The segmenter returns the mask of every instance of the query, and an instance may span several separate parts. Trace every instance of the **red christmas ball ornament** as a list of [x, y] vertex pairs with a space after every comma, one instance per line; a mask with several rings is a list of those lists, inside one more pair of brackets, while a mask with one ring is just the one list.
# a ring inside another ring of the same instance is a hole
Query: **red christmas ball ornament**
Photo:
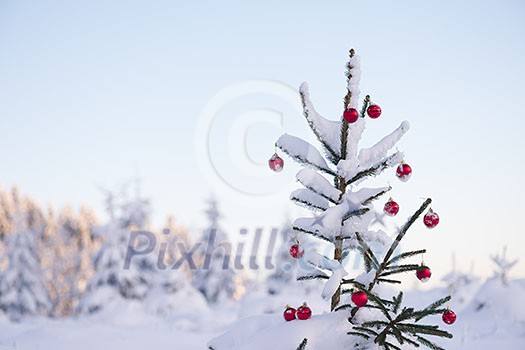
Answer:
[[306, 320], [310, 318], [312, 314], [312, 312], [310, 308], [308, 307], [306, 302], [304, 302], [297, 310], [296, 315], [299, 320]]
[[397, 167], [396, 174], [396, 176], [403, 182], [404, 182], [408, 181], [411, 176], [412, 172], [412, 168], [407, 164], [403, 162]]
[[384, 213], [390, 216], [396, 216], [399, 211], [399, 204], [396, 202], [391, 198], [390, 198], [388, 202], [384, 205]]
[[426, 226], [430, 229], [431, 229], [437, 226], [440, 220], [438, 214], [436, 213], [431, 209], [429, 209], [429, 210], [425, 215], [423, 219], [425, 226]]
[[343, 113], [343, 118], [349, 123], [353, 123], [357, 121], [359, 117], [359, 115], [358, 111], [354, 108], [350, 108]]
[[455, 323], [457, 317], [454, 311], [451, 310], [447, 308], [447, 310], [443, 313], [442, 318], [443, 322], [450, 325], [451, 324]]
[[353, 293], [351, 299], [354, 304], [358, 307], [361, 307], [366, 305], [368, 300], [368, 298], [365, 292], [361, 291], [356, 291], [358, 292]]
[[420, 264], [422, 265], [417, 269], [416, 274], [417, 277], [421, 282], [426, 283], [430, 278], [432, 273], [431, 272], [430, 268], [424, 265], [424, 264]]
[[293, 308], [287, 305], [285, 310], [283, 314], [284, 319], [287, 321], [291, 321], [296, 319], [296, 309]]
[[302, 257], [304, 254], [304, 248], [299, 244], [295, 244], [291, 246], [289, 251], [291, 256], [294, 258], [298, 259]]
[[382, 111], [381, 110], [380, 106], [373, 104], [369, 106], [367, 110], [367, 113], [370, 118], [374, 119], [378, 118], [381, 114]]
[[278, 172], [282, 171], [284, 166], [284, 162], [282, 158], [276, 153], [268, 160], [269, 166], [273, 171]]

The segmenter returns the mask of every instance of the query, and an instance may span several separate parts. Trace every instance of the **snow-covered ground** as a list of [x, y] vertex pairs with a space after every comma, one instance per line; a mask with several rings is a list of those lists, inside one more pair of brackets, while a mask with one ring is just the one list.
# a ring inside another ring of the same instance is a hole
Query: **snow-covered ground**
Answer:
[[[226, 348], [247, 349], [287, 349], [305, 334], [321, 334], [327, 330], [318, 327], [317, 322], [326, 328], [328, 318], [332, 319], [334, 327], [341, 323], [336, 314], [325, 314], [325, 303], [317, 297], [319, 290], [314, 290], [306, 295], [298, 288], [293, 288], [287, 293], [269, 296], [261, 292], [252, 292], [236, 303], [227, 302], [213, 308], [196, 307], [194, 314], [187, 311], [192, 309], [192, 300], [179, 307], [184, 311], [177, 316], [159, 317], [144, 312], [141, 303], [116, 304], [100, 313], [75, 319], [33, 319], [18, 323], [9, 322], [5, 317], [0, 317], [0, 349], [35, 350], [61, 350], [65, 349], [90, 350], [94, 348], [135, 350], [148, 348], [193, 349], [206, 349], [208, 341], [234, 327], [234, 332], [216, 339], [216, 343], [231, 345]], [[457, 322], [451, 326], [442, 326], [454, 334], [454, 339], [439, 342], [447, 349], [493, 349], [518, 350], [525, 349], [525, 280], [514, 280], [504, 287], [499, 279], [490, 279], [482, 284], [478, 283], [464, 288], [455, 299], [463, 302], [453, 302], [451, 306], [459, 316]], [[315, 313], [309, 321], [296, 321], [285, 324], [281, 316], [281, 309], [288, 303], [292, 305], [300, 304], [306, 297]], [[426, 291], [415, 291], [407, 293], [405, 303], [421, 307], [443, 294], [446, 290], [437, 288]], [[331, 349], [340, 340], [332, 338], [322, 342], [310, 342], [310, 349]], [[441, 325], [440, 317], [435, 317], [434, 322]], [[259, 330], [255, 336], [250, 333]]]

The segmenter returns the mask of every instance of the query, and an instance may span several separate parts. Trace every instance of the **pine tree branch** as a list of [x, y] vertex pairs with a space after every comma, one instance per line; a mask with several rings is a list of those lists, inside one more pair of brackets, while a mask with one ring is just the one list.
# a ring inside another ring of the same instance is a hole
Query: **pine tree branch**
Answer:
[[378, 283], [382, 282], [385, 283], [397, 284], [401, 284], [401, 281], [397, 280], [388, 279], [380, 278], [378, 279]]
[[371, 249], [368, 245], [362, 238], [358, 232], [355, 232], [355, 235], [361, 248], [362, 248], [362, 253], [364, 257], [367, 256], [371, 261], [375, 269], [379, 269], [380, 265], [375, 255]]
[[423, 345], [433, 350], [446, 350], [427, 339], [418, 335], [415, 335], [416, 339]]
[[400, 230], [400, 231], [384, 257], [383, 261], [380, 265], [380, 268], [376, 272], [374, 279], [370, 284], [367, 291], [371, 291], [377, 282], [379, 278], [385, 276], [381, 276], [387, 266], [387, 263], [402, 239], [405, 235], [408, 230], [412, 225], [431, 203], [431, 199], [428, 197], [420, 207], [407, 221]]
[[300, 206], [305, 207], [313, 211], [319, 211], [323, 212], [330, 207], [328, 206], [323, 206], [315, 204], [297, 196], [292, 196], [290, 199], [291, 201]]
[[[283, 134], [274, 145], [287, 154], [298, 163], [307, 165], [314, 169], [321, 171], [333, 176], [337, 176], [336, 172], [329, 168], [328, 165], [318, 150], [307, 142], [297, 137], [286, 134]], [[301, 144], [300, 153], [298, 151], [296, 144]], [[291, 147], [292, 144], [296, 146], [293, 150]]]
[[353, 329], [358, 331], [372, 335], [377, 336], [379, 333], [375, 331], [372, 329], [364, 327], [357, 326], [353, 326]]
[[356, 216], [360, 216], [365, 214], [366, 213], [371, 209], [368, 208], [361, 208], [359, 209], [350, 211], [343, 216], [342, 221], [344, 222], [349, 219]]
[[394, 349], [395, 350], [402, 350], [401, 348], [391, 343], [385, 341], [383, 345], [384, 346], [386, 347], [386, 350]]
[[440, 307], [450, 301], [451, 297], [450, 295], [445, 297], [444, 297], [434, 302], [425, 308], [419, 311], [414, 312], [413, 317], [416, 322], [429, 315], [435, 314], [439, 314], [445, 311], [443, 310], [445, 309], [440, 309]]
[[297, 348], [297, 350], [302, 350], [306, 349], [307, 342], [308, 342], [307, 338], [304, 338], [302, 342], [301, 342]]
[[388, 157], [383, 161], [374, 165], [369, 168], [358, 173], [349, 180], [347, 181], [347, 185], [351, 184], [365, 177], [370, 176], [374, 176], [391, 166], [392, 166], [392, 160], [397, 159], [395, 158], [399, 157], [400, 152], [396, 152]]
[[397, 323], [397, 327], [403, 331], [408, 333], [415, 334], [424, 334], [436, 336], [440, 337], [451, 338], [454, 336], [446, 331], [442, 330], [437, 326], [421, 325], [417, 324], [413, 324]]
[[423, 250], [419, 250], [402, 253], [394, 257], [387, 262], [387, 266], [389, 266], [398, 261], [409, 257], [426, 253], [426, 249], [421, 249]]
[[303, 184], [305, 187], [307, 189], [313, 192], [327, 200], [334, 204], [338, 204], [338, 201], [335, 199], [317, 190], [311, 186], [309, 186], [303, 183]]
[[318, 279], [324, 279], [328, 280], [330, 278], [326, 275], [322, 275], [316, 274], [318, 275], [308, 275], [297, 277], [296, 280], [299, 281], [311, 280]]
[[380, 277], [384, 277], [395, 274], [419, 270], [420, 266], [415, 264], [410, 264], [408, 265], [400, 265], [392, 267], [387, 267], [384, 272], [380, 274]]
[[374, 303], [379, 307], [379, 309], [389, 321], [393, 321], [389, 311], [383, 300], [377, 296], [373, 293], [366, 290], [362, 290], [367, 294], [369, 301], [375, 302]]
[[397, 297], [394, 297], [393, 299], [394, 303], [393, 304], [392, 311], [395, 313], [397, 313], [402, 303], [403, 298], [403, 294], [404, 295], [402, 291], [401, 290]]
[[317, 231], [314, 232], [314, 231], [307, 230], [301, 227], [295, 226], [291, 227], [294, 231], [298, 231], [303, 233], [312, 235], [313, 236], [324, 240], [328, 242], [333, 243], [333, 240], [321, 234]]
[[[389, 322], [381, 321], [377, 321], [370, 321], [362, 323], [361, 327], [377, 328], [387, 326], [391, 323]], [[379, 333], [378, 334], [379, 336]]]
[[364, 201], [363, 200], [362, 205], [367, 205], [371, 203], [373, 201], [379, 198], [383, 195], [390, 191], [393, 188], [390, 186], [385, 190], [380, 192], [375, 195], [370, 197]]
[[[351, 304], [343, 304], [341, 305], [340, 305], [333, 310], [335, 312], [343, 310], [352, 309], [355, 307]], [[343, 294], [343, 291], [342, 292]]]
[[350, 331], [346, 333], [348, 334], [346, 335], [353, 335], [362, 337], [368, 340], [371, 337], [368, 335], [363, 333]]
[[362, 288], [366, 287], [364, 285], [358, 282], [353, 279], [343, 279], [341, 283], [343, 285], [348, 284], [352, 284], [358, 287]]
[[411, 339], [410, 338], [403, 335], [402, 336], [403, 340], [408, 343], [414, 346], [415, 347], [419, 348], [420, 346], [420, 344], [419, 344], [415, 341]]
[[340, 159], [340, 156], [326, 141], [322, 136], [319, 131], [318, 127], [315, 123], [313, 119], [310, 115], [306, 102], [307, 96], [305, 96], [305, 92], [300, 88], [300, 97], [303, 110], [303, 114], [305, 117], [312, 131], [319, 141], [322, 144], [329, 156], [330, 160], [335, 166]]

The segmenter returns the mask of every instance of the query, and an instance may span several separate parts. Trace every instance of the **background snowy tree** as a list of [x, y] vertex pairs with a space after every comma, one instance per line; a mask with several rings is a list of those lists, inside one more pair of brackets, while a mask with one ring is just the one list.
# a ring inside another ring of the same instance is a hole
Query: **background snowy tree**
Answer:
[[77, 311], [79, 301], [85, 291], [88, 281], [93, 273], [93, 269], [90, 257], [98, 246], [93, 236], [93, 228], [96, 223], [95, 215], [91, 210], [85, 207], [81, 207], [77, 215], [70, 207], [65, 207], [57, 218], [52, 208], [48, 209], [43, 237], [40, 248], [42, 252], [42, 264], [46, 275], [47, 283], [53, 305], [51, 315], [56, 317], [72, 315]]
[[8, 261], [8, 267], [0, 274], [0, 308], [13, 320], [18, 321], [27, 316], [47, 315], [50, 310], [51, 306], [39, 260], [37, 240], [43, 229], [35, 204], [19, 197], [16, 190], [13, 194], [13, 202], [16, 209], [13, 213], [14, 231], [6, 233], [5, 242]]
[[507, 248], [506, 246], [502, 249], [502, 253], [491, 256], [491, 260], [493, 261], [496, 266], [494, 273], [495, 277], [499, 278], [503, 285], [508, 285], [509, 280], [508, 275], [510, 270], [518, 263], [518, 259], [509, 260], [506, 255]]
[[210, 304], [214, 304], [224, 300], [233, 298], [236, 295], [238, 288], [236, 272], [233, 267], [233, 262], [232, 247], [227, 235], [221, 228], [219, 224], [220, 214], [216, 198], [210, 198], [207, 203], [208, 207], [205, 212], [208, 220], [208, 227], [205, 229], [199, 242], [202, 243], [195, 255], [199, 265], [193, 275], [193, 284], [195, 288], [201, 292]]
[[136, 201], [120, 201], [124, 196], [107, 191], [106, 196], [106, 209], [110, 219], [108, 224], [98, 228], [94, 231], [105, 241], [93, 260], [94, 274], [87, 286], [87, 291], [80, 304], [81, 312], [95, 312], [114, 301], [124, 299], [143, 299], [148, 291], [148, 283], [143, 271], [153, 268], [143, 259], [132, 261], [129, 269], [124, 269], [125, 258], [131, 229], [136, 229], [147, 222], [148, 215], [147, 202], [140, 198]]

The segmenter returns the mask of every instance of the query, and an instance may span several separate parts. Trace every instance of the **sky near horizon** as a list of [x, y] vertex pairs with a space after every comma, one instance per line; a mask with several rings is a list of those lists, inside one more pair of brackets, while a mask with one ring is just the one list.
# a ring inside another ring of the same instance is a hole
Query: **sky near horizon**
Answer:
[[[274, 142], [283, 131], [311, 139], [294, 91], [304, 81], [308, 81], [312, 100], [321, 114], [333, 120], [340, 118], [345, 86], [344, 68], [351, 46], [361, 57], [361, 91], [383, 107], [383, 116], [368, 123], [364, 144], [372, 144], [407, 119], [412, 126], [399, 145], [415, 172], [408, 183], [399, 183], [391, 172], [375, 182], [393, 184], [393, 195], [403, 208], [398, 223], [419, 206], [422, 197], [431, 197], [442, 221], [436, 230], [415, 227], [407, 237], [406, 248], [430, 248], [425, 260], [441, 273], [448, 271], [453, 252], [459, 269], [468, 270], [473, 262], [476, 274], [491, 275], [492, 267], [488, 257], [507, 245], [509, 257], [523, 256], [525, 243], [523, 224], [524, 196], [525, 115], [520, 101], [524, 102], [525, 4], [521, 1], [389, 1], [367, 2], [345, 1], [322, 2], [294, 1], [221, 2], [131, 1], [28, 1], [0, 0], [0, 185], [15, 186], [42, 203], [60, 206], [87, 204], [103, 215], [101, 187], [111, 188], [140, 176], [143, 194], [151, 198], [158, 226], [169, 212], [194, 231], [204, 226], [204, 202], [213, 191], [221, 202], [225, 226], [234, 236], [241, 227], [268, 229], [305, 212], [287, 201], [298, 167], [285, 157], [285, 170], [277, 175], [268, 171], [265, 163], [274, 150]], [[523, 258], [513, 272], [517, 276], [525, 277]]]

